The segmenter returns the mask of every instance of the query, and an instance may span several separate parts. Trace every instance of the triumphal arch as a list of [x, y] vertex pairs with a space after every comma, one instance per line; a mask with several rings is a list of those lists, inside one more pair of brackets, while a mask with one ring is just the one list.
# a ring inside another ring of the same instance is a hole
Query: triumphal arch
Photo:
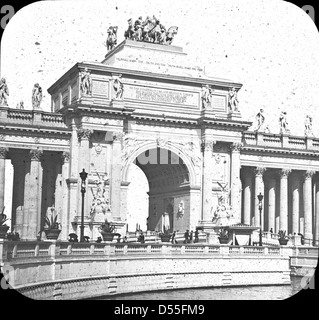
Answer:
[[[283, 131], [279, 134], [251, 129], [252, 123], [242, 119], [237, 93], [243, 85], [234, 81], [207, 76], [201, 67], [191, 65], [182, 47], [127, 39], [108, 51], [102, 62], [78, 62], [57, 80], [48, 90], [51, 96], [51, 113], [37, 108], [30, 110], [15, 109], [3, 103], [0, 109], [0, 208], [3, 207], [5, 183], [4, 179], [5, 159], [10, 159], [14, 170], [12, 197], [12, 228], [19, 232], [22, 239], [36, 239], [48, 209], [54, 207], [62, 227], [60, 239], [67, 239], [68, 233], [79, 233], [82, 206], [80, 172], [84, 169], [88, 174], [84, 204], [84, 218], [85, 234], [96, 240], [96, 228], [106, 218], [115, 224], [118, 232], [124, 235], [127, 230], [135, 230], [134, 217], [144, 214], [147, 220], [141, 229], [160, 230], [164, 227], [178, 231], [193, 230], [197, 227], [209, 229], [220, 200], [224, 198], [232, 209], [233, 222], [261, 226], [265, 230], [285, 230], [289, 233], [303, 233], [307, 239], [318, 239], [319, 193], [318, 177], [319, 159], [319, 139], [309, 135], [297, 137]], [[138, 204], [138, 190], [132, 190], [129, 172], [133, 166], [142, 171], [148, 180], [147, 212], [140, 212]], [[261, 192], [264, 196], [263, 213], [260, 217], [257, 196]], [[128, 194], [136, 192], [136, 206], [127, 204]]]

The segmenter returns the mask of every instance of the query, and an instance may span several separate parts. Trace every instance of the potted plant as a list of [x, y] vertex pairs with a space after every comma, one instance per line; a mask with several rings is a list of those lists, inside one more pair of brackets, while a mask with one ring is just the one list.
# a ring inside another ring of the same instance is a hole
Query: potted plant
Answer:
[[0, 238], [4, 239], [7, 233], [7, 232], [10, 227], [4, 224], [7, 220], [9, 220], [9, 218], [7, 218], [7, 217], [4, 213], [5, 206], [4, 208], [3, 206], [3, 209], [0, 215]]
[[109, 223], [107, 219], [106, 218], [105, 222], [100, 225], [99, 230], [102, 236], [103, 240], [104, 241], [108, 241], [112, 242], [114, 237], [119, 235], [118, 233], [114, 233], [115, 226], [110, 222]]
[[159, 235], [161, 239], [162, 242], [170, 242], [171, 235], [168, 229], [164, 229], [164, 232], [160, 233]]
[[280, 245], [286, 245], [289, 239], [287, 235], [286, 237], [286, 231], [282, 230], [279, 230], [278, 233], [279, 238], [278, 238]]
[[219, 233], [219, 237], [218, 237], [220, 244], [227, 244], [229, 240], [228, 231], [225, 229], [221, 229]]
[[53, 209], [51, 214], [50, 219], [46, 216], [44, 219], [44, 223], [45, 223], [44, 227], [44, 231], [48, 240], [57, 240], [58, 237], [61, 231], [61, 229], [59, 229], [59, 225], [60, 225], [57, 221], [57, 215]]

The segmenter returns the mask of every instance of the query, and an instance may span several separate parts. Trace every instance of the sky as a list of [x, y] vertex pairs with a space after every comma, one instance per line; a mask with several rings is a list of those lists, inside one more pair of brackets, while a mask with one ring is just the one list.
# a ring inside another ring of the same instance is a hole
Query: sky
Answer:
[[285, 110], [292, 135], [303, 135], [305, 115], [309, 113], [313, 118], [314, 135], [319, 136], [319, 54], [319, 35], [316, 26], [309, 16], [299, 7], [289, 2], [278, 0], [175, 0], [153, 0], [73, 1], [66, 1], [38, 1], [23, 8], [16, 13], [5, 28], [1, 42], [1, 58], [0, 75], [6, 78], [10, 95], [8, 101], [10, 107], [15, 108], [19, 101], [23, 100], [26, 109], [32, 109], [31, 98], [33, 85], [38, 82], [43, 89], [44, 95], [41, 106], [43, 110], [50, 111], [51, 105], [50, 96], [47, 90], [53, 83], [77, 62], [88, 61], [102, 61], [107, 51], [104, 45], [109, 25], [118, 25], [118, 43], [123, 41], [128, 19], [155, 15], [167, 28], [175, 25], [179, 27], [178, 34], [174, 37], [173, 45], [182, 47], [194, 64], [204, 67], [207, 75], [214, 77], [230, 79], [243, 85], [238, 94], [240, 110], [244, 120], [253, 121], [260, 108], [264, 108], [271, 132], [279, 133], [279, 114]]

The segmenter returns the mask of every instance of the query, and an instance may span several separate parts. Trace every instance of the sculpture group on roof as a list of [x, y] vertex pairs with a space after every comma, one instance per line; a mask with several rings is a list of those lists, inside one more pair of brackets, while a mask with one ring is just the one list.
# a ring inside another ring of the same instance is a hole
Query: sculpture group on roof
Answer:
[[133, 40], [138, 41], [148, 42], [160, 44], [169, 45], [172, 43], [174, 37], [178, 31], [178, 27], [174, 26], [167, 29], [164, 25], [159, 22], [161, 21], [154, 16], [151, 19], [148, 15], [144, 21], [141, 15], [133, 24], [133, 20], [130, 18], [128, 21], [128, 28], [124, 34], [125, 39]]

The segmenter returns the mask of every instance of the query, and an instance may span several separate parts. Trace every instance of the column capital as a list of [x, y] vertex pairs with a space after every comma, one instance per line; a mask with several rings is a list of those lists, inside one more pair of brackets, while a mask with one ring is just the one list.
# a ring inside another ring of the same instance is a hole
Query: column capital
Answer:
[[124, 132], [120, 131], [114, 131], [112, 135], [113, 139], [113, 142], [121, 142], [124, 136]]
[[69, 162], [70, 158], [70, 153], [68, 152], [63, 152], [61, 156], [62, 160], [62, 164], [67, 163]]
[[258, 177], [262, 177], [266, 170], [266, 168], [264, 167], [256, 167], [255, 170], [255, 175]]
[[287, 169], [283, 169], [279, 172], [281, 173], [279, 173], [281, 178], [288, 178], [289, 174], [291, 173], [291, 169], [289, 169], [285, 168]]
[[5, 147], [0, 147], [0, 159], [6, 159], [6, 157], [9, 151], [9, 148]]
[[236, 143], [232, 143], [230, 146], [231, 151], [234, 152], [240, 152], [240, 151], [243, 146], [244, 145], [240, 142], [234, 142]]
[[93, 130], [81, 128], [77, 130], [77, 135], [79, 140], [90, 140], [93, 133]]
[[305, 170], [304, 176], [305, 180], [309, 179], [313, 178], [312, 177], [316, 172], [313, 170], [307, 170], [306, 172]]
[[31, 149], [29, 153], [31, 161], [40, 161], [41, 159], [42, 154], [43, 156], [43, 150], [37, 149]]
[[202, 139], [201, 142], [201, 148], [202, 152], [207, 151], [212, 151], [213, 153], [213, 148], [216, 143], [216, 142], [217, 141], [213, 140]]

